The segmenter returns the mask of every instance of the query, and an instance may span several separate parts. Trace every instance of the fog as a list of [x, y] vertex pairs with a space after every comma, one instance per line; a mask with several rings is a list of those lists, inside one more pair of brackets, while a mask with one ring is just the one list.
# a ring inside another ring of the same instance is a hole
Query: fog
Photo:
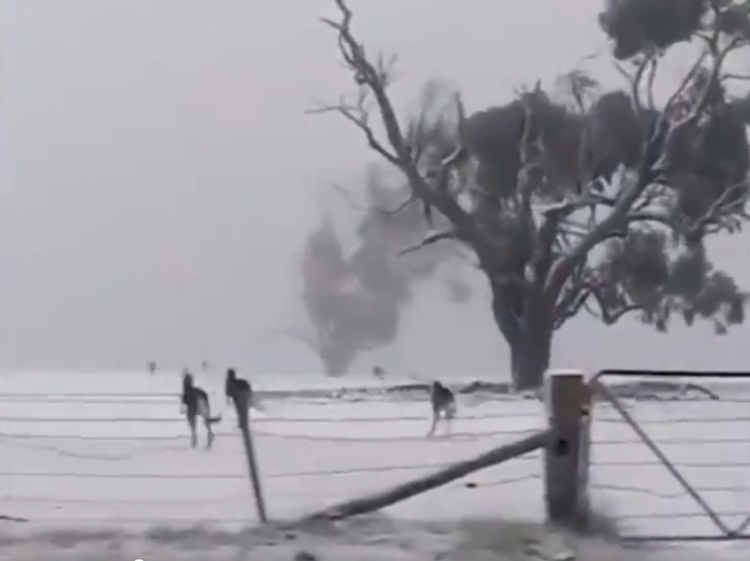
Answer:
[[[316, 17], [332, 10], [331, 0], [222, 1], [176, 0], [0, 0], [0, 368], [143, 369], [148, 359], [176, 368], [206, 360], [218, 365], [232, 364], [249, 372], [292, 373], [320, 371], [320, 364], [300, 345], [271, 335], [302, 320], [298, 274], [300, 248], [319, 217], [321, 194], [332, 181], [356, 187], [371, 156], [357, 132], [334, 116], [304, 115], [318, 100], [333, 101], [354, 86], [339, 62], [335, 37]], [[353, 2], [356, 28], [371, 49], [399, 54], [399, 79], [392, 93], [402, 107], [415, 98], [423, 81], [432, 78], [452, 79], [462, 90], [469, 111], [506, 100], [520, 83], [553, 78], [606, 44], [595, 23], [600, 1], [525, 0], [506, 11], [495, 1], [411, 0], [407, 2]], [[508, 363], [506, 346], [494, 328], [481, 290], [468, 306], [451, 305], [443, 290], [435, 284], [421, 287], [416, 303], [406, 312], [399, 342], [360, 359], [358, 369], [380, 364], [395, 372], [462, 372], [504, 378]], [[569, 324], [556, 340], [555, 364], [562, 366], [645, 366], [743, 367], [749, 357], [746, 325], [719, 339], [707, 325], [688, 330], [677, 326], [665, 337], [631, 320], [608, 330], [583, 317]], [[735, 273], [743, 287], [750, 282], [747, 236], [716, 243], [715, 261]], [[339, 220], [347, 223], [347, 206], [337, 205]]]

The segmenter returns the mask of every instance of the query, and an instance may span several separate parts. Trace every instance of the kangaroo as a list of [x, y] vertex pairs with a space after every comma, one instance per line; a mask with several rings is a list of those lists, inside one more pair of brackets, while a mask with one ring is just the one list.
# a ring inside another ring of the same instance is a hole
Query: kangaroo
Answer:
[[[246, 400], [248, 408], [259, 409], [251, 384], [245, 379], [238, 377], [234, 368], [230, 368], [226, 370], [225, 385], [225, 394], [227, 403], [242, 398]], [[238, 417], [238, 426], [240, 426], [240, 420]]]
[[213, 443], [214, 437], [212, 425], [221, 422], [221, 415], [211, 417], [209, 397], [205, 390], [200, 388], [195, 385], [193, 376], [189, 371], [185, 370], [183, 374], [181, 404], [181, 410], [186, 416], [191, 432], [191, 445], [194, 449], [197, 445], [196, 421], [198, 416], [202, 417], [207, 433], [207, 441], [206, 448], [210, 449]]
[[445, 420], [448, 434], [450, 434], [452, 422], [455, 416], [457, 409], [454, 392], [438, 381], [432, 381], [430, 388], [430, 399], [432, 411], [432, 423], [430, 429], [427, 434], [428, 437], [434, 435], [438, 422], [441, 418]]

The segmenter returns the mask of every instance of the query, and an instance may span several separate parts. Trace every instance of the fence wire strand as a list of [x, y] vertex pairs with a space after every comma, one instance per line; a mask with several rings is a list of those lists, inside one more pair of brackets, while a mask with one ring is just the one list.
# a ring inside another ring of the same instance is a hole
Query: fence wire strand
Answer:
[[[181, 434], [50, 434], [46, 426], [69, 425], [76, 432], [78, 425], [96, 428], [143, 424], [153, 425], [186, 424], [173, 405], [176, 396], [170, 395], [161, 400], [130, 393], [131, 400], [117, 399], [122, 396], [82, 396], [69, 400], [63, 396], [39, 401], [37, 396], [26, 396], [22, 399], [7, 399], [7, 395], [0, 397], [5, 403], [31, 403], [38, 401], [54, 404], [85, 403], [93, 406], [118, 404], [131, 407], [137, 404], [164, 410], [168, 406], [175, 410], [174, 417], [139, 417], [95, 416], [71, 415], [28, 416], [8, 414], [0, 417], [0, 454], [10, 458], [16, 450], [24, 449], [85, 462], [91, 468], [98, 462], [135, 463], [150, 455], [189, 452], [187, 429]], [[114, 491], [127, 481], [139, 482], [134, 488], [141, 487], [141, 482], [202, 481], [245, 482], [248, 474], [239, 467], [236, 473], [213, 470], [206, 472], [103, 470], [81, 468], [40, 470], [6, 467], [0, 461], [0, 476], [8, 485], [0, 498], [4, 505], [72, 507], [107, 507], [112, 509], [129, 505], [149, 508], [197, 505], [245, 505], [249, 499], [246, 492], [209, 497], [156, 498], [152, 497], [69, 497], [34, 492], [38, 487], [33, 480], [68, 487], [68, 481], [112, 481]], [[304, 426], [322, 427], [341, 424], [396, 426], [401, 422], [428, 423], [428, 414], [370, 417], [257, 415], [252, 418], [253, 436], [260, 441], [295, 440], [366, 443], [427, 442], [424, 435], [341, 435], [304, 432]], [[303, 496], [321, 499], [316, 503], [323, 504], [330, 499], [330, 491], [315, 481], [332, 478], [404, 474], [442, 469], [454, 463], [449, 461], [353, 466], [276, 472], [263, 470], [262, 477], [271, 486], [276, 480], [282, 485], [274, 487], [272, 495], [281, 498]], [[541, 479], [536, 469], [498, 479], [464, 482], [460, 480], [444, 488], [450, 493], [497, 487]], [[475, 432], [453, 432], [452, 441], [463, 442], [483, 439], [522, 437], [533, 430], [498, 429]], [[519, 411], [511, 415], [463, 414], [461, 420], [516, 419], [514, 423], [530, 425], [539, 420], [538, 414]], [[238, 429], [216, 432], [217, 439], [230, 438], [234, 446], [221, 455], [225, 461], [228, 453], [240, 467], [244, 463]], [[169, 523], [163, 516], [152, 519], [126, 518], [124, 522]], [[211, 521], [232, 521], [231, 517], [215, 516], [212, 511]], [[287, 432], [277, 430], [284, 426], [303, 429]], [[100, 449], [109, 444], [119, 447], [112, 450]], [[23, 480], [31, 482], [20, 487], [15, 483]], [[297, 482], [307, 480], [312, 483], [298, 485]], [[189, 523], [200, 522], [192, 519], [184, 519]], [[437, 438], [435, 444], [445, 441]]]
[[[0, 456], [9, 456], [2, 448], [29, 449], [78, 460], [117, 462], [137, 461], [147, 456], [185, 452], [187, 434], [146, 434], [137, 436], [112, 434], [49, 434], [28, 429], [52, 425], [57, 426], [134, 424], [169, 425], [186, 423], [173, 405], [179, 397], [171, 393], [65, 394], [50, 395], [17, 393], [0, 395], [0, 402], [11, 404], [31, 403], [145, 406], [174, 408], [175, 416], [153, 417], [78, 416], [36, 416], [8, 415], [0, 417]], [[318, 427], [337, 424], [382, 425], [408, 422], [427, 423], [429, 415], [359, 416], [325, 416], [321, 409], [321, 415], [287, 417], [262, 414], [252, 417], [253, 436], [260, 441], [293, 440], [328, 442], [370, 443], [426, 442], [423, 434], [394, 436], [316, 434], [302, 430], [291, 432], [278, 431], [278, 425]], [[632, 431], [628, 434], [596, 436], [593, 442], [591, 491], [642, 495], [671, 502], [683, 498], [685, 492], [669, 492], [640, 482], [639, 477], [629, 477], [627, 483], [606, 481], [598, 476], [597, 468], [662, 469], [664, 464], [656, 457], [638, 458], [631, 454], [600, 458], [603, 449], [616, 450], [645, 445]], [[678, 425], [693, 427], [709, 426], [722, 431], [717, 425], [750, 423], [748, 411], [710, 416], [701, 408], [717, 402], [706, 400], [628, 400], [629, 404], [638, 404], [638, 424], [647, 432]], [[238, 481], [247, 479], [246, 473], [126, 472], [113, 473], [91, 470], [4, 470], [0, 461], [0, 477], [67, 481], [73, 479], [125, 481], [134, 480]], [[164, 499], [146, 498], [69, 498], [17, 493], [0, 495], [0, 501], [11, 504], [48, 505], [121, 505], [166, 506], [245, 503], [249, 498], [244, 494], [198, 498]], [[711, 447], [722, 445], [738, 446], [750, 444], [750, 426], [746, 435], [664, 436], [657, 444], [666, 450], [676, 447], [705, 447], [707, 453], [701, 459], [677, 462], [679, 469], [708, 470], [720, 477], [727, 470], [750, 470], [750, 453], [743, 459], [711, 460]], [[427, 471], [444, 468], [455, 462], [420, 463], [272, 472], [262, 472], [264, 481], [295, 480]], [[463, 442], [497, 438], [519, 438], [542, 429], [541, 410], [510, 410], [503, 414], [460, 414], [456, 421], [511, 420], [525, 428], [454, 432], [451, 441]], [[532, 461], [537, 469], [527, 469], [525, 474], [463, 484], [460, 480], [444, 489], [451, 492], [496, 487], [540, 479], [541, 464], [538, 452], [513, 460], [526, 466]], [[593, 414], [594, 426], [606, 433], [624, 426], [623, 417], [605, 403], [596, 403]], [[617, 521], [670, 519], [674, 521], [706, 517], [705, 512], [640, 512], [618, 514]], [[748, 494], [750, 485], [731, 485], [724, 481], [695, 487], [700, 493]], [[92, 519], [98, 522], [117, 521], [121, 523], [201, 523], [191, 518], [104, 518]], [[110, 443], [128, 447], [126, 454], [74, 450], [76, 443]], [[313, 484], [297, 489], [275, 488], [273, 493], [283, 496], [323, 496], [328, 494]], [[242, 452], [236, 430], [216, 432], [217, 438], [231, 438], [238, 446], [229, 453], [241, 464]], [[721, 397], [721, 403], [750, 403], [746, 397]], [[246, 518], [212, 517], [213, 522], [246, 522]], [[721, 516], [747, 516], [747, 512], [729, 510], [716, 513]], [[680, 406], [679, 415], [670, 415], [675, 404]], [[66, 443], [69, 447], [51, 445], [47, 442]]]
[[[618, 414], [612, 404], [605, 401], [595, 403], [592, 411], [589, 492], [593, 497], [606, 497], [618, 505], [618, 512], [607, 512], [617, 525], [627, 521], [629, 525], [623, 538], [654, 540], [673, 539], [732, 539], [731, 535], [724, 535], [721, 529], [724, 525], [739, 537], [748, 538], [741, 524], [735, 529], [726, 519], [731, 517], [747, 520], [750, 509], [750, 411], [735, 404], [750, 404], [747, 397], [738, 395], [733, 399], [686, 401], [638, 401], [636, 407], [626, 407], [619, 397], [613, 397], [629, 414]], [[696, 535], [680, 521], [692, 519], [719, 534]], [[648, 525], [657, 520], [668, 520], [667, 526], [676, 531], [673, 537], [668, 529], [661, 536]], [[636, 512], [637, 505], [644, 502], [639, 495], [647, 498], [649, 504], [662, 507], [661, 512]], [[693, 493], [708, 504], [709, 512], [705, 507], [694, 512], [683, 511], [700, 506]], [[669, 469], [678, 471], [684, 480], [683, 486]], [[717, 516], [723, 525], [711, 524]]]
[[[83, 423], [88, 424], [121, 423], [165, 423], [169, 424], [176, 423], [184, 424], [185, 420], [181, 416], [167, 417], [103, 417], [87, 416], [75, 417], [69, 416], [55, 417], [1, 416], [0, 423], [13, 423], [28, 424], [45, 423], [57, 425]], [[273, 423], [296, 424], [294, 423], [313, 424], [360, 423], [371, 424], [405, 422], [425, 422], [426, 415], [404, 415], [402, 416], [374, 417], [319, 416], [313, 417], [276, 417], [258, 416], [251, 419], [254, 425]], [[639, 418], [639, 425], [646, 426], [685, 424], [693, 423], [702, 425], [727, 423], [750, 422], [750, 415], [709, 418], [699, 416], [689, 417], [679, 417], [655, 419]], [[467, 415], [462, 413], [459, 418], [463, 420], [491, 420], [528, 419], [539, 420], [539, 412], [529, 413], [512, 412], [504, 414]], [[597, 415], [596, 422], [603, 424], [622, 424], [623, 420], [615, 415], [607, 416]]]
[[[0, 471], [0, 477], [50, 477], [73, 478], [108, 479], [247, 479], [247, 474], [209, 473], [142, 472], [138, 473], [107, 473], [75, 471]], [[290, 472], [268, 473], [263, 474], [264, 479], [292, 479], [354, 475], [361, 475], [401, 471], [424, 471], [445, 468], [455, 462], [435, 462], [433, 463], [392, 465], [382, 466], [367, 466], [342, 469], [310, 470]]]

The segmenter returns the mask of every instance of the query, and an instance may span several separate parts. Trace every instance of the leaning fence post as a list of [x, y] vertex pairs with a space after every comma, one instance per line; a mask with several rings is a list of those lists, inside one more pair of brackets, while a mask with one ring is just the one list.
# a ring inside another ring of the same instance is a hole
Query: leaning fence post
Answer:
[[243, 392], [236, 392], [232, 398], [235, 409], [239, 427], [241, 432], [248, 466], [249, 473], [256, 505], [258, 516], [262, 523], [267, 523], [267, 518], [265, 504], [260, 479], [252, 438], [249, 419], [249, 396]]
[[587, 490], [589, 446], [588, 430], [589, 422], [590, 395], [582, 371], [548, 371], [546, 377], [545, 399], [549, 428], [553, 435], [544, 452], [545, 486], [545, 494], [547, 517], [551, 523], [571, 527], [584, 527], [588, 520], [588, 505]]

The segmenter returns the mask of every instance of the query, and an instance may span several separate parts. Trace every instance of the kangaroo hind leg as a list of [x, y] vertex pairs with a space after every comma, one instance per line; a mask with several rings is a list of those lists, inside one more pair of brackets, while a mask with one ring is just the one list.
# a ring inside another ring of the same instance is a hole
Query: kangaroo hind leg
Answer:
[[203, 420], [206, 431], [207, 436], [206, 449], [210, 449], [212, 446], [214, 438], [214, 435], [211, 424], [212, 425], [210, 417], [210, 408], [208, 403], [206, 399], [201, 399], [199, 403], [199, 412]]
[[439, 419], [439, 411], [435, 410], [433, 410], [432, 416], [432, 420], [430, 428], [426, 436], [429, 437], [433, 436], [436, 430], [438, 421]]
[[197, 441], [196, 420], [196, 416], [194, 412], [189, 412], [187, 418], [189, 426], [191, 433], [191, 447], [194, 448], [197, 446]]

